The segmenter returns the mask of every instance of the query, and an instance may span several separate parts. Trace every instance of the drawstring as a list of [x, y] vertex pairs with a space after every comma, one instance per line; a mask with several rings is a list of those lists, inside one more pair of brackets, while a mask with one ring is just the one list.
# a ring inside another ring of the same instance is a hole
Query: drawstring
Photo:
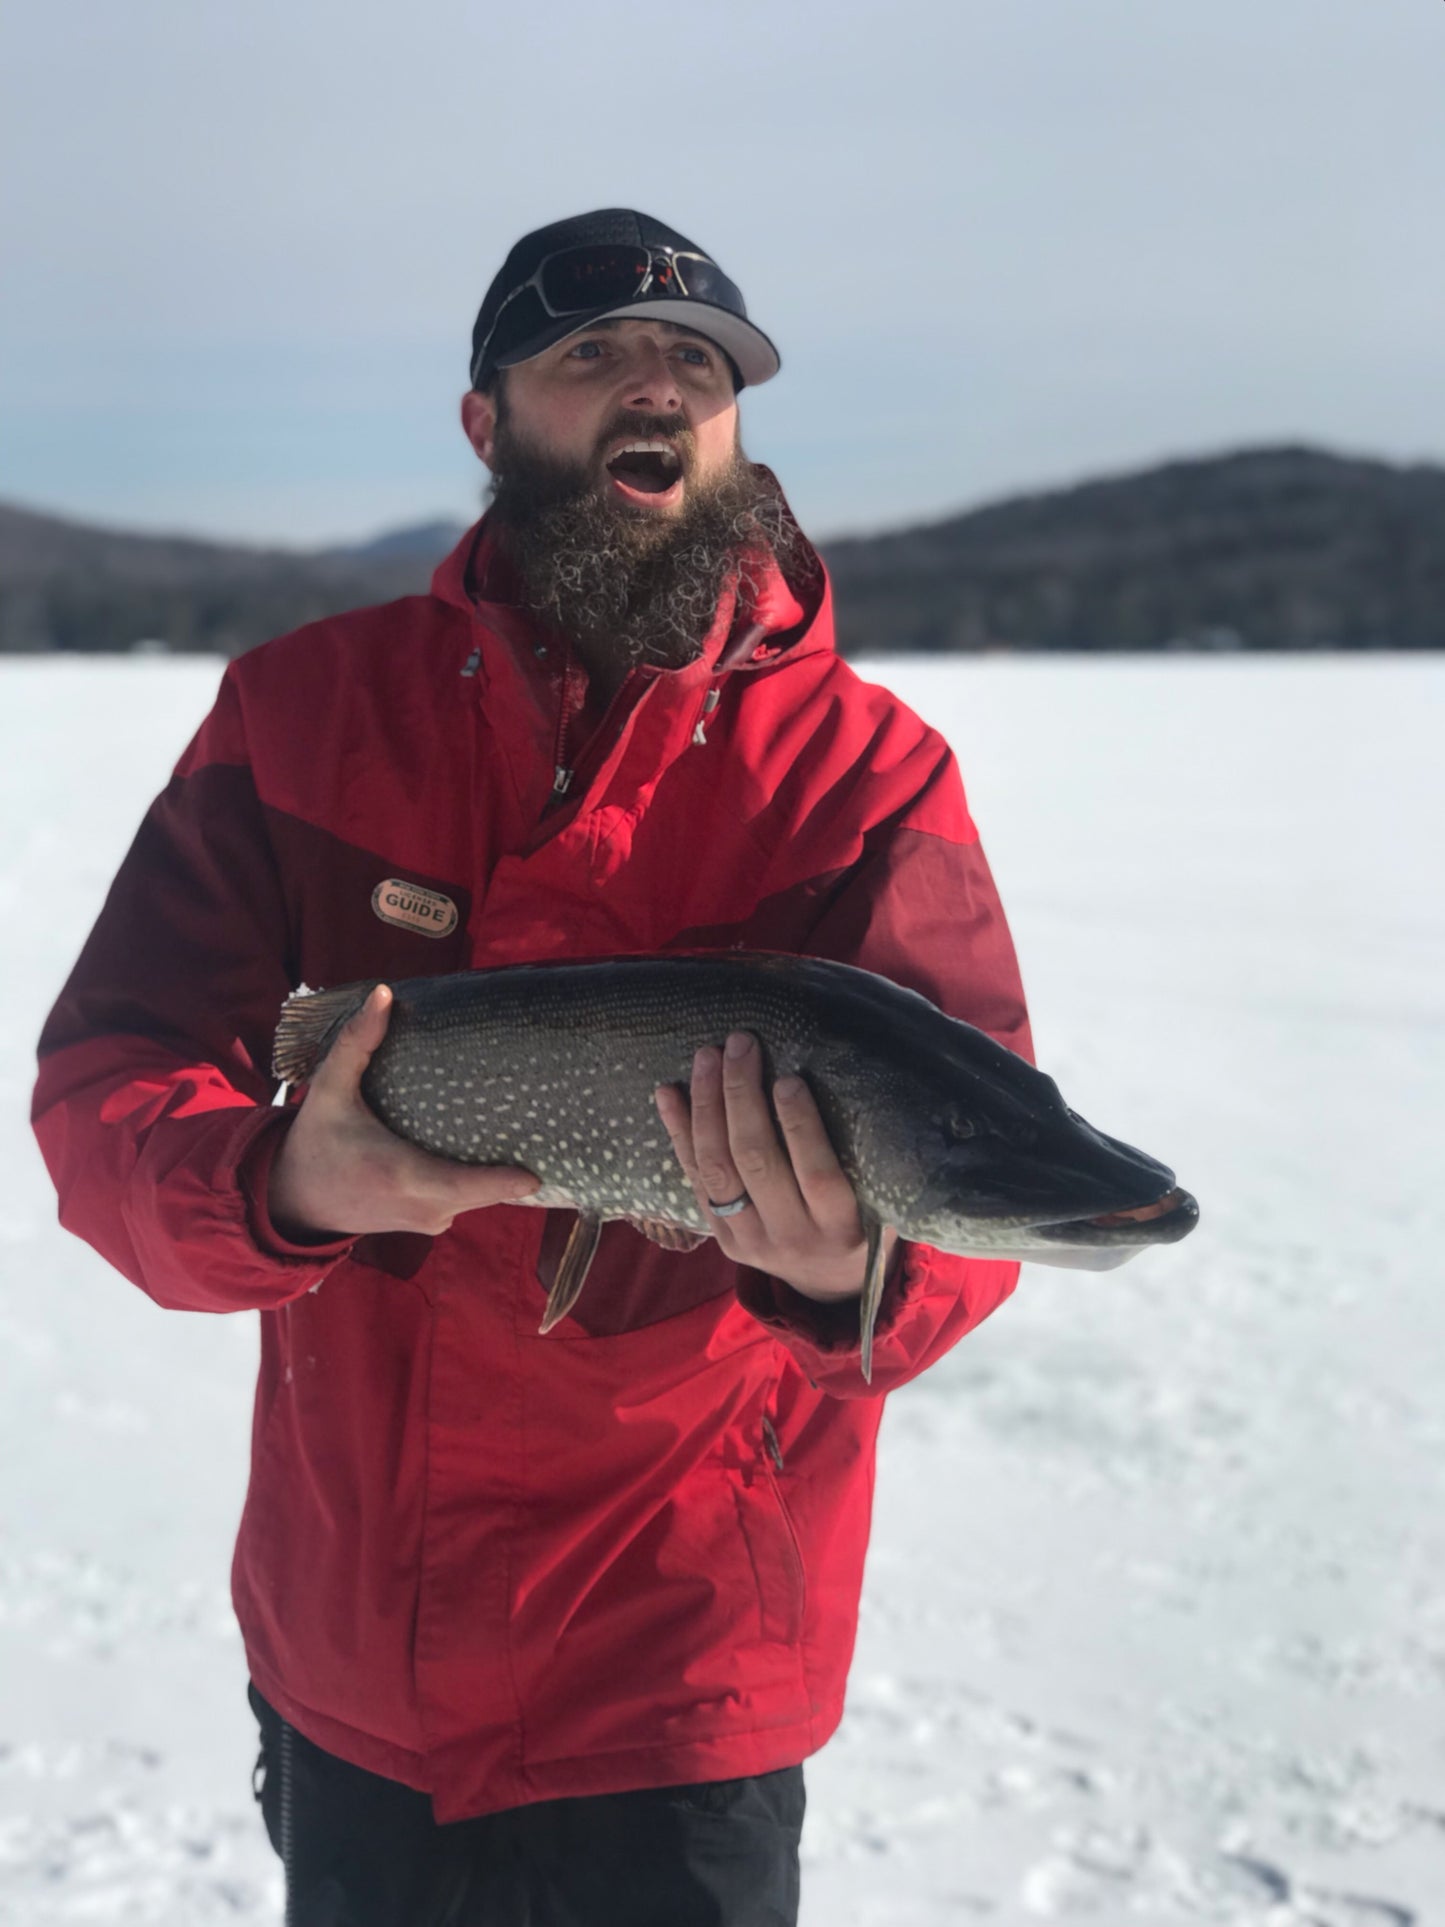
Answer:
[[694, 746], [706, 746], [705, 720], [712, 715], [720, 699], [720, 691], [714, 687], [708, 690], [703, 705], [702, 716], [696, 724], [691, 741]]

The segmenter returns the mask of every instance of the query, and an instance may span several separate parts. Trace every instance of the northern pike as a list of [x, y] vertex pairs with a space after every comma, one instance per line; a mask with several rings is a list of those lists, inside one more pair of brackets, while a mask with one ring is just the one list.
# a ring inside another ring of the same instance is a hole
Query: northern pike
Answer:
[[[576, 1304], [605, 1220], [624, 1218], [661, 1244], [691, 1250], [711, 1229], [676, 1158], [653, 1101], [659, 1084], [688, 1087], [695, 1050], [745, 1030], [760, 1040], [768, 1089], [783, 1074], [801, 1075], [813, 1093], [835, 1151], [854, 1188], [869, 1247], [860, 1314], [863, 1376], [871, 1378], [872, 1342], [883, 1285], [883, 1228], [951, 1253], [1101, 1267], [1145, 1246], [1179, 1241], [1196, 1225], [1199, 1207], [1161, 1162], [1093, 1128], [1066, 1105], [1052, 1079], [975, 1027], [947, 1015], [921, 995], [858, 967], [802, 957], [732, 951], [715, 955], [528, 964], [395, 982], [388, 1031], [362, 1078], [362, 1096], [389, 1130], [432, 1154], [466, 1164], [524, 1166], [542, 1182], [524, 1204], [578, 1211], [540, 1329], [547, 1332]], [[272, 1064], [278, 1080], [303, 1084], [379, 981], [295, 993], [281, 1011]]]

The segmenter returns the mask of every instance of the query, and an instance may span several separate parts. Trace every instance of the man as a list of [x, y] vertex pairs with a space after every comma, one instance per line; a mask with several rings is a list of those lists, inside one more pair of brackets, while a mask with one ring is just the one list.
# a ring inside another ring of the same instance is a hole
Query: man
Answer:
[[607, 209], [528, 234], [509, 254], [479, 312], [463, 426], [493, 478], [494, 503], [419, 597], [312, 625], [230, 665], [214, 710], [143, 825], [44, 1036], [35, 1121], [68, 1224], [165, 1306], [263, 1314], [253, 1462], [232, 1580], [264, 1743], [264, 1810], [286, 1870], [291, 1923], [762, 1926], [796, 1919], [803, 1762], [836, 1728], [853, 1644], [882, 1395], [938, 1357], [1009, 1294], [1017, 1268], [899, 1245], [892, 1254], [868, 1386], [858, 1367], [864, 1244], [852, 1195], [799, 1081], [766, 1092], [754, 1039], [701, 1040], [690, 1092], [659, 1092], [662, 1116], [716, 1234], [696, 1253], [661, 1251], [624, 1223], [607, 1226], [577, 1311], [544, 1339], [536, 1325], [571, 1219], [524, 1207], [528, 1174], [442, 1165], [391, 1137], [363, 1104], [359, 1079], [388, 1022], [384, 989], [355, 1018], [297, 1106], [273, 1108], [268, 1052], [280, 1002], [296, 984], [413, 976], [527, 960], [742, 946], [836, 958], [883, 972], [1026, 1052], [1027, 1024], [1010, 942], [947, 746], [887, 693], [861, 684], [833, 654], [827, 579], [770, 475], [741, 455], [736, 392], [777, 372], [778, 357], [716, 262], [650, 216]]

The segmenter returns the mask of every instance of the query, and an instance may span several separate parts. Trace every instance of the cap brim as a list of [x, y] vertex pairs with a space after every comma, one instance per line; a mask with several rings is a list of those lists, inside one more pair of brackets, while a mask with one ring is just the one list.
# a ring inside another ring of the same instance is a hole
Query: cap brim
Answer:
[[654, 319], [672, 322], [714, 342], [731, 357], [747, 386], [759, 386], [780, 372], [780, 356], [770, 339], [750, 322], [726, 310], [695, 298], [659, 298], [633, 301], [582, 316], [570, 315], [556, 319], [545, 329], [530, 338], [524, 348], [494, 357], [496, 367], [513, 367], [535, 358], [550, 348], [608, 318]]

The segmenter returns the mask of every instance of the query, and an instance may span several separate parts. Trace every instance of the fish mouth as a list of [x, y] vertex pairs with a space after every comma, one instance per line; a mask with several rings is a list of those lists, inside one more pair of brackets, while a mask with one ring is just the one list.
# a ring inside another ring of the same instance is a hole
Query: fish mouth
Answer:
[[1194, 1229], [1199, 1219], [1199, 1206], [1194, 1196], [1176, 1186], [1154, 1201], [1138, 1206], [1080, 1219], [1035, 1226], [1035, 1235], [1051, 1243], [1107, 1246], [1168, 1244], [1180, 1241]]

